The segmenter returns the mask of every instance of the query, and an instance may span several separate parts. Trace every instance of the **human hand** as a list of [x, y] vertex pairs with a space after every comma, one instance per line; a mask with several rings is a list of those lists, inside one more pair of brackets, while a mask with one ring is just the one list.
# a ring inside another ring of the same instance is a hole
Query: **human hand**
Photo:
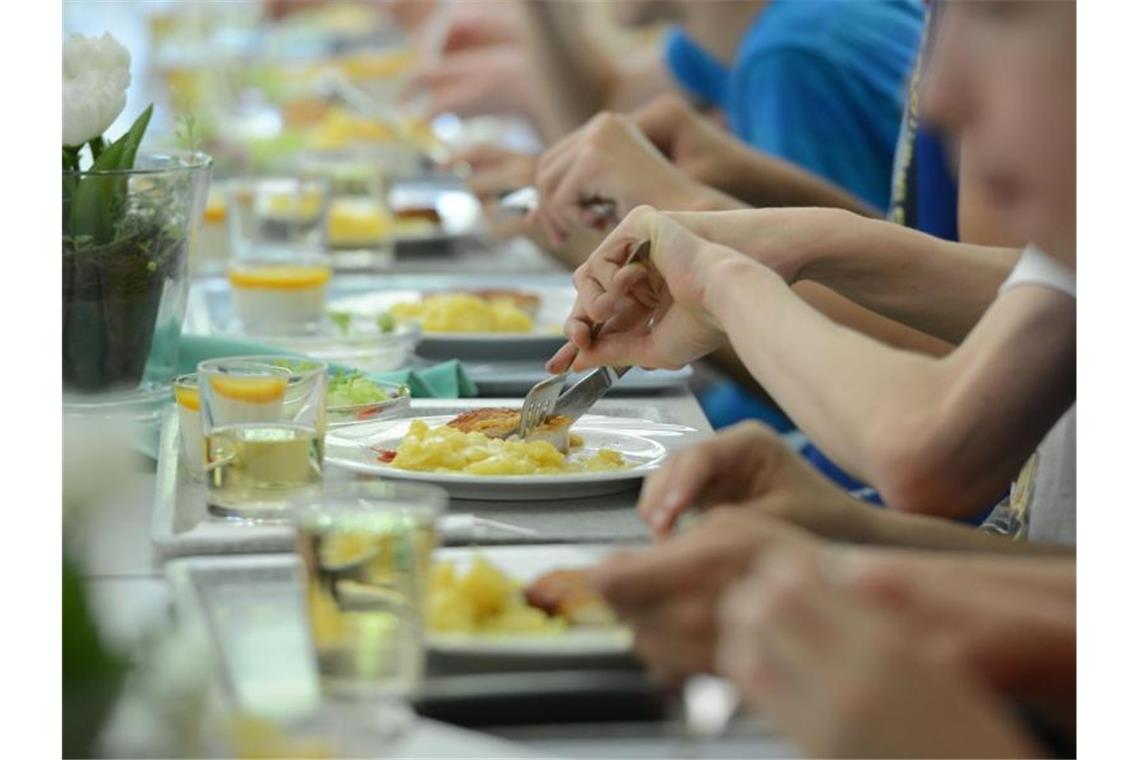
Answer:
[[508, 114], [528, 116], [532, 113], [531, 85], [524, 53], [518, 46], [504, 45], [463, 50], [428, 63], [413, 73], [401, 97], [406, 100], [426, 98], [425, 115], [430, 118], [443, 113], [452, 113], [464, 117], [492, 114]]
[[775, 545], [793, 546], [810, 555], [820, 549], [817, 540], [789, 526], [754, 519], [731, 510], [712, 513], [687, 533], [646, 550], [615, 555], [596, 568], [591, 575], [595, 586], [622, 619], [632, 627], [636, 652], [656, 679], [669, 683], [697, 672], [711, 672], [718, 633], [716, 612], [719, 595], [734, 580], [746, 573], [758, 552]]
[[721, 636], [714, 660], [720, 673], [732, 679], [748, 702], [758, 706], [810, 755], [823, 757], [964, 756], [1015, 757], [1036, 756], [1040, 751], [1029, 736], [1009, 716], [1008, 705], [969, 670], [929, 654], [904, 617], [825, 580], [826, 560], [774, 550], [759, 559], [752, 572], [723, 595], [718, 616]]
[[[627, 215], [635, 206], [644, 204], [665, 210], [700, 207], [710, 194], [666, 159], [640, 131], [630, 118], [610, 113], [602, 113], [546, 151], [538, 161], [535, 184], [539, 192], [540, 204], [532, 216], [554, 242], [563, 242], [574, 227], [607, 228]], [[602, 202], [604, 210], [600, 212], [594, 202]]]
[[[863, 551], [847, 555], [840, 565], [843, 581], [863, 598], [889, 608], [906, 617], [915, 641], [921, 640], [929, 655], [970, 671], [990, 687], [1034, 705], [1062, 724], [1073, 720], [1076, 691], [1076, 615], [1075, 566], [1071, 558], [992, 558], [984, 562], [961, 563], [949, 574], [944, 564], [934, 564], [911, 553], [892, 551]], [[1054, 581], [1039, 583], [1050, 576]], [[1037, 583], [1026, 582], [1032, 576]]]
[[[750, 264], [740, 253], [701, 240], [665, 215], [647, 206], [634, 209], [573, 274], [578, 296], [564, 329], [569, 342], [548, 361], [547, 370], [554, 373], [606, 365], [678, 368], [716, 349], [724, 342], [724, 333], [705, 302], [706, 290], [721, 265]], [[644, 241], [649, 243], [649, 261], [626, 263], [630, 254]], [[594, 326], [602, 326], [595, 336]]]
[[485, 143], [481, 143], [470, 147], [455, 151], [452, 155], [446, 168], [464, 164], [472, 170], [467, 179], [468, 189], [482, 201], [496, 201], [503, 193], [532, 185], [534, 180], [537, 157], [533, 154], [510, 150]]
[[701, 114], [681, 96], [670, 93], [659, 96], [632, 114], [632, 121], [653, 144], [678, 168], [697, 181], [715, 187], [721, 187], [732, 178], [734, 154], [741, 147], [729, 132], [717, 123]]
[[637, 511], [658, 537], [668, 535], [684, 512], [691, 508], [732, 507], [787, 521], [823, 537], [857, 541], [863, 534], [866, 521], [874, 518], [873, 510], [839, 490], [791, 449], [768, 427], [755, 421], [747, 421], [720, 431], [716, 436], [670, 456], [661, 468], [647, 477], [638, 502]]
[[437, 40], [438, 52], [448, 54], [460, 51], [493, 46], [525, 44], [525, 25], [517, 3], [494, 0], [479, 2], [467, 1], [453, 4], [444, 11], [443, 28], [439, 30]]

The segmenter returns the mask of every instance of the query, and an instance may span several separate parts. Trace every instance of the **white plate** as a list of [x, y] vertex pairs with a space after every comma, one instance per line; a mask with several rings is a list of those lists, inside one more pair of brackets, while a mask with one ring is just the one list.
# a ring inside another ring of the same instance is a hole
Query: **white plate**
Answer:
[[[457, 333], [423, 332], [416, 352], [424, 358], [439, 359], [522, 360], [527, 359], [546, 360], [564, 344], [563, 325], [573, 306], [576, 294], [573, 287], [530, 288], [523, 286], [519, 290], [537, 295], [540, 303], [534, 322], [534, 330], [528, 333]], [[347, 312], [372, 320], [381, 312], [390, 310], [396, 303], [421, 301], [428, 291], [423, 290], [385, 290], [331, 300], [329, 310]], [[440, 290], [459, 290], [463, 288], [441, 288]]]
[[[525, 656], [529, 657], [560, 656], [603, 656], [624, 654], [631, 650], [632, 638], [629, 630], [622, 626], [596, 628], [571, 628], [558, 635], [501, 635], [446, 633], [428, 633], [428, 644], [431, 649], [442, 653], [472, 656]], [[437, 549], [434, 555], [435, 560], [455, 563], [458, 571], [466, 571], [479, 553], [516, 580], [526, 584], [549, 570], [592, 567], [621, 547], [601, 545], [555, 545], [485, 547], [478, 549], [455, 547]]]
[[[273, 699], [273, 692], [299, 698], [314, 686], [315, 674], [304, 619], [299, 561], [295, 555], [193, 557], [174, 560], [165, 566], [178, 614], [205, 623], [216, 652], [220, 652], [236, 691], [244, 695]], [[631, 651], [631, 639], [628, 629], [618, 626], [607, 628], [572, 628], [558, 635], [500, 636], [473, 634], [428, 634], [427, 647], [442, 654], [483, 657], [503, 656], [575, 658], [621, 655]], [[478, 553], [524, 584], [549, 570], [595, 566], [607, 554], [626, 548], [618, 545], [548, 545], [438, 548], [433, 557], [467, 568]]]
[[[329, 431], [326, 436], [325, 463], [384, 478], [434, 483], [446, 488], [454, 498], [482, 500], [548, 500], [571, 499], [607, 494], [633, 489], [650, 472], [659, 467], [669, 453], [703, 438], [704, 434], [693, 428], [643, 419], [586, 414], [573, 425], [572, 430], [583, 438], [583, 447], [571, 456], [589, 456], [603, 447], [619, 451], [631, 467], [611, 471], [542, 475], [488, 476], [461, 473], [408, 471], [380, 462], [374, 449], [396, 449], [412, 423], [412, 418], [370, 422]], [[443, 425], [455, 416], [451, 414], [417, 417], [432, 427]]]

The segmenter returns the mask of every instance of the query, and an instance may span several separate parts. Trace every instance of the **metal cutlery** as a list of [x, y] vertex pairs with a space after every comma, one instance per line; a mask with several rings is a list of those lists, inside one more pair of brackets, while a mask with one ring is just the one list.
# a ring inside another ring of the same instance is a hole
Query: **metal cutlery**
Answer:
[[541, 380], [530, 389], [525, 398], [520, 414], [520, 422], [517, 434], [524, 438], [536, 428], [544, 423], [553, 412], [566, 378], [566, 373], [562, 373]]
[[[572, 422], [578, 419], [596, 403], [631, 367], [605, 367], [595, 369], [565, 392], [559, 395], [566, 378], [566, 373], [551, 376], [534, 385], [527, 394], [522, 407], [518, 435], [523, 438], [553, 414], [569, 417]], [[648, 259], [650, 243], [646, 239], [632, 248], [623, 265], [627, 266], [636, 262]], [[604, 327], [603, 323], [594, 325], [590, 333], [596, 339]]]
[[[539, 197], [537, 189], [533, 186], [528, 186], [507, 192], [499, 197], [498, 206], [501, 211], [524, 215], [529, 214], [539, 206]], [[590, 198], [582, 201], [581, 205], [595, 214], [598, 218], [612, 222], [616, 222], [616, 204], [613, 200], [602, 198]]]

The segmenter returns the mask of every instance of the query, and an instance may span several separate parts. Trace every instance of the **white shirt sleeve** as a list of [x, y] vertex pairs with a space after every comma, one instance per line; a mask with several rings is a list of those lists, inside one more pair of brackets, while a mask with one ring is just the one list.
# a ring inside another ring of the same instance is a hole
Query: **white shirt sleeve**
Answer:
[[1035, 245], [1029, 244], [1022, 253], [1017, 263], [998, 292], [1004, 292], [1019, 285], [1026, 284], [1043, 285], [1067, 294], [1076, 300], [1076, 276], [1074, 271], [1047, 255]]

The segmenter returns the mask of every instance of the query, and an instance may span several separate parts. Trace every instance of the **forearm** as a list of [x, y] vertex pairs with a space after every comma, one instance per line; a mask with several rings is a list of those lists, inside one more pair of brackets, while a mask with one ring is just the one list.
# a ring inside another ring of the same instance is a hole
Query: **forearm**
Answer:
[[896, 509], [952, 516], [970, 515], [998, 498], [1049, 429], [1075, 398], [1075, 301], [1047, 288], [1023, 286], [1005, 294], [954, 353], [939, 359], [894, 349], [831, 322], [794, 295], [776, 274], [741, 257], [721, 260], [710, 275], [704, 302], [752, 374], [807, 436], [826, 454], [850, 472], [879, 489], [888, 505]]
[[545, 2], [541, 0], [522, 0], [522, 6], [527, 27], [527, 56], [539, 84], [536, 94], [536, 120], [548, 144], [569, 133], [606, 106], [609, 92], [617, 86], [618, 71], [602, 49], [587, 38], [571, 8], [566, 8], [560, 3]]
[[719, 177], [713, 184], [720, 190], [756, 208], [777, 207], [817, 207], [843, 209], [868, 217], [881, 217], [880, 213], [843, 188], [790, 162], [755, 150], [726, 133], [726, 147], [720, 159], [721, 169], [715, 172], [704, 170], [702, 175]]
[[1015, 250], [952, 243], [886, 221], [861, 219], [849, 216], [846, 224], [839, 225], [834, 245], [810, 251], [799, 269], [798, 279], [814, 281], [834, 289], [868, 308], [954, 343], [959, 343], [974, 326], [996, 297], [998, 289], [1016, 262], [1019, 252]]
[[1018, 257], [1015, 250], [952, 243], [885, 221], [867, 219], [851, 213], [833, 209], [760, 209], [719, 214], [679, 213], [670, 215], [700, 237], [736, 249], [777, 271], [789, 282], [810, 281], [822, 285], [867, 309], [950, 343], [959, 343], [986, 311]]
[[[1005, 555], [1017, 557], [1075, 557], [1075, 548], [1064, 545], [1016, 540], [976, 528], [925, 515], [907, 514], [868, 507], [855, 537], [861, 543], [902, 549], [929, 550]], [[956, 557], [937, 557], [939, 563], [953, 563], [957, 573], [962, 561]], [[1023, 566], [1002, 566], [1018, 570]], [[917, 554], [919, 558], [926, 554]]]
[[864, 307], [818, 283], [807, 281], [801, 281], [792, 286], [792, 290], [807, 303], [833, 321], [889, 346], [932, 356], [944, 356], [953, 349], [953, 344], [915, 329]]
[[[795, 295], [774, 272], [742, 261], [715, 273], [707, 298], [710, 309], [745, 366], [815, 444], [855, 476], [868, 481], [875, 469], [867, 457], [867, 422], [904, 404], [929, 405], [933, 381], [932, 360], [882, 346], [865, 337], [832, 322]], [[834, 382], [840, 372], [844, 382]]]

